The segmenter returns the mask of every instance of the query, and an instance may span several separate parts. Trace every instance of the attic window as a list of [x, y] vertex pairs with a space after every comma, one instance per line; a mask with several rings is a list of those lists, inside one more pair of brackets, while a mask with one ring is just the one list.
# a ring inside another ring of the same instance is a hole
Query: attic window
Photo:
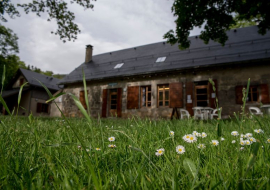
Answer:
[[156, 61], [156, 63], [160, 62], [164, 62], [166, 58], [167, 57], [159, 57]]
[[118, 69], [122, 67], [124, 64], [125, 63], [121, 63], [117, 64], [114, 68], [114, 69]]

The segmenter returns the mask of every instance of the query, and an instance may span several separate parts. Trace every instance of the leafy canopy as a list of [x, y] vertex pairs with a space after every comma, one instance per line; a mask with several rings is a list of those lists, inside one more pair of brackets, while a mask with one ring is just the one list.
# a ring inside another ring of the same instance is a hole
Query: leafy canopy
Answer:
[[[55, 35], [59, 35], [60, 39], [64, 42], [73, 40], [74, 42], [77, 38], [77, 34], [81, 32], [80, 31], [77, 24], [74, 22], [75, 16], [73, 12], [69, 11], [67, 1], [61, 0], [38, 0], [40, 1], [33, 0], [29, 3], [25, 3], [14, 5], [11, 0], [2, 0], [0, 3], [0, 21], [7, 22], [7, 14], [11, 18], [19, 17], [20, 13], [17, 8], [17, 6], [23, 8], [24, 12], [28, 14], [30, 12], [36, 13], [37, 16], [41, 16], [42, 13], [46, 13], [48, 16], [48, 21], [55, 19], [58, 26], [57, 31], [52, 31]], [[68, 1], [72, 4], [75, 3], [81, 6], [85, 9], [91, 9], [94, 7], [91, 1], [97, 1], [95, 0], [72, 0]]]
[[[224, 45], [228, 38], [225, 32], [233, 26], [237, 26], [237, 23], [243, 22], [245, 25], [245, 21], [251, 21], [257, 24], [259, 29], [258, 32], [263, 35], [270, 29], [270, 16], [269, 12], [270, 8], [270, 1], [268, 0], [197, 0], [175, 0], [171, 10], [176, 18], [175, 23], [176, 23], [176, 27], [175, 31], [171, 30], [164, 35], [164, 38], [167, 39], [167, 42], [173, 44], [178, 43], [180, 49], [184, 49], [189, 48], [190, 42], [188, 39], [191, 30], [195, 27], [204, 27], [204, 29], [201, 33], [199, 37], [206, 43], [208, 43], [210, 39], [216, 41]], [[246, 26], [241, 24], [240, 24], [240, 26]], [[234, 18], [236, 15], [236, 19]]]

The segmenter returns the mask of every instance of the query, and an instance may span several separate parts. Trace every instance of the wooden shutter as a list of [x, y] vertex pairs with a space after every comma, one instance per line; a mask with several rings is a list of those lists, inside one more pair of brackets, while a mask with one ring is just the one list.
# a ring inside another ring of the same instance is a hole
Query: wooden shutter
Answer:
[[118, 88], [117, 91], [117, 117], [121, 117], [122, 107], [122, 88]]
[[107, 113], [107, 89], [103, 89], [102, 102], [102, 112], [101, 116], [104, 117], [106, 117]]
[[37, 108], [36, 112], [39, 113], [43, 112], [42, 111], [42, 103], [37, 103]]
[[129, 86], [127, 90], [127, 109], [138, 109], [139, 101], [139, 86]]
[[84, 91], [80, 91], [80, 97], [79, 98], [81, 103], [86, 110], [87, 108], [85, 99], [85, 95]]
[[[194, 98], [193, 96], [193, 92], [194, 86], [193, 88], [194, 83], [192, 82], [186, 82], [186, 98], [185, 96], [186, 102], [186, 109], [189, 111], [190, 115], [194, 116], [193, 115], [193, 110], [192, 110]], [[190, 103], [188, 103], [187, 96], [190, 95], [191, 97], [192, 102]]]
[[[212, 84], [209, 82], [209, 107], [213, 108], [214, 109], [215, 109], [217, 104], [216, 103], [216, 98], [218, 98], [218, 87], [217, 80], [214, 79], [213, 81], [215, 84], [216, 91], [214, 92]], [[215, 98], [212, 98], [212, 93], [215, 93]]]
[[260, 95], [260, 99], [261, 103], [266, 104], [264, 103], [269, 103], [269, 89], [267, 84], [261, 84], [260, 87], [260, 93], [261, 91]]
[[236, 104], [242, 104], [243, 103], [242, 99], [243, 97], [243, 93], [242, 92], [243, 86], [241, 85], [242, 86], [237, 86], [235, 87], [236, 97]]
[[183, 87], [182, 83], [171, 83], [169, 84], [170, 94], [170, 103], [169, 107], [172, 108], [179, 108], [183, 107]]

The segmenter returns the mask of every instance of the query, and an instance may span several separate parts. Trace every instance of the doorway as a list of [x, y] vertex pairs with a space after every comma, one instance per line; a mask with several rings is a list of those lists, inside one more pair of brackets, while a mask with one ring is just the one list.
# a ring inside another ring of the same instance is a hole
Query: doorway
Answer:
[[117, 117], [117, 110], [118, 96], [117, 89], [110, 89], [109, 94], [109, 116], [112, 117]]
[[209, 99], [208, 95], [209, 90], [208, 86], [210, 85], [199, 85], [195, 86], [195, 98], [196, 106], [203, 107], [208, 107], [209, 105]]

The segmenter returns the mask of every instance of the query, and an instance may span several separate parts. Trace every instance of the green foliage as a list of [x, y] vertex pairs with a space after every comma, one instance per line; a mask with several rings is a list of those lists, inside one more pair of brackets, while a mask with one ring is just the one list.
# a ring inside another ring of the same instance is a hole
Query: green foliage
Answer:
[[[4, 88], [5, 88], [7, 84], [11, 81], [14, 76], [19, 68], [26, 68], [25, 63], [22, 61], [21, 61], [19, 57], [15, 55], [10, 55], [6, 57], [4, 57], [0, 55], [0, 78], [2, 78], [3, 70], [5, 64], [6, 70], [5, 79]], [[2, 85], [1, 83], [1, 87], [2, 89]]]
[[13, 55], [19, 52], [18, 43], [17, 41], [18, 39], [17, 35], [14, 33], [13, 32], [11, 29], [7, 28], [0, 24], [0, 56], [4, 57], [5, 58], [9, 56], [9, 55]]
[[[60, 39], [64, 42], [73, 40], [73, 41], [77, 39], [77, 35], [80, 31], [77, 24], [74, 23], [75, 17], [74, 13], [70, 11], [67, 2], [63, 0], [41, 0], [37, 1], [33, 0], [28, 3], [17, 4], [17, 6], [22, 8], [27, 15], [30, 11], [34, 13], [38, 16], [41, 16], [42, 13], [46, 13], [48, 17], [48, 21], [55, 19], [58, 26], [57, 30], [51, 32], [52, 34], [59, 35]], [[3, 0], [0, 3], [0, 19], [4, 22], [8, 21], [4, 14], [6, 14], [13, 18], [20, 16], [20, 14], [15, 5], [9, 0]], [[92, 0], [70, 0], [71, 4], [75, 3], [79, 5], [85, 9], [92, 9], [93, 7]]]
[[[228, 38], [226, 31], [237, 24], [241, 22], [251, 21], [257, 23], [259, 28], [258, 32], [263, 35], [270, 29], [270, 19], [268, 11], [270, 7], [270, 1], [268, 0], [247, 1], [237, 0], [228, 1], [220, 0], [205, 1], [201, 0], [175, 0], [173, 4], [172, 9], [173, 14], [176, 18], [175, 23], [176, 23], [176, 27], [175, 31], [171, 30], [164, 35], [164, 38], [167, 39], [167, 42], [173, 44], [178, 43], [180, 49], [184, 49], [189, 48], [190, 42], [188, 39], [191, 30], [195, 27], [204, 27], [204, 29], [201, 33], [199, 37], [206, 43], [212, 40], [216, 41], [224, 45]], [[234, 17], [235, 13], [237, 15], [235, 19]]]
[[[243, 133], [251, 132], [259, 144], [246, 145], [244, 149], [240, 151], [239, 138], [231, 135], [231, 131], [235, 131], [237, 124], [230, 120], [224, 121], [226, 126], [223, 132], [224, 141], [220, 141], [219, 147], [211, 146], [210, 141], [216, 138], [216, 123], [211, 121], [202, 123], [192, 120], [176, 120], [172, 121], [164, 120], [153, 121], [133, 118], [124, 120], [108, 119], [102, 119], [98, 122], [94, 120], [90, 128], [86, 119], [72, 118], [65, 120], [52, 118], [18, 117], [18, 122], [6, 116], [0, 118], [1, 122], [0, 127], [0, 183], [2, 189], [129, 189], [237, 189], [239, 185], [243, 189], [269, 189], [269, 152], [270, 144], [265, 143], [262, 149], [262, 144], [269, 136], [270, 117], [245, 120], [245, 128]], [[185, 134], [189, 134], [195, 131], [208, 133], [206, 138], [198, 138], [197, 142], [193, 144], [185, 142], [182, 138]], [[184, 145], [186, 152], [178, 155], [175, 150], [177, 145]], [[160, 148], [166, 149], [164, 155], [156, 156], [155, 151]], [[255, 128], [260, 128], [266, 132], [262, 134], [252, 133]], [[204, 143], [207, 147], [201, 150], [197, 148], [197, 143]], [[83, 142], [88, 152], [84, 151], [81, 143], [76, 136], [77, 134]], [[169, 134], [168, 128], [175, 132], [173, 141]], [[116, 137], [114, 142], [107, 141], [110, 136]], [[108, 144], [115, 144], [116, 148], [109, 148]], [[93, 169], [96, 179], [92, 175], [91, 168]], [[236, 140], [235, 145], [230, 142]], [[96, 148], [102, 149], [98, 152]], [[194, 175], [197, 180], [194, 182]]]

